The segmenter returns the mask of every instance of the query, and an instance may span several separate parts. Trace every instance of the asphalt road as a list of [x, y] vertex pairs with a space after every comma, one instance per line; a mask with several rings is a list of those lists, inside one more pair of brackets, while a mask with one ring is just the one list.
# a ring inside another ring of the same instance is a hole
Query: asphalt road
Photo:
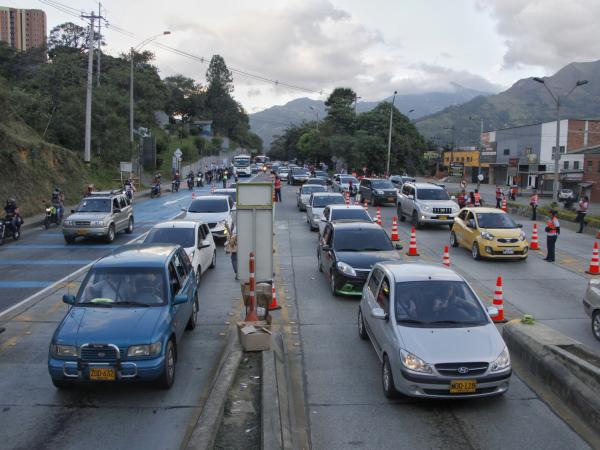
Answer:
[[[304, 381], [304, 397], [312, 449], [337, 449], [362, 448], [460, 449], [471, 448], [501, 449], [510, 448], [576, 449], [590, 447], [515, 373], [509, 392], [501, 398], [452, 401], [386, 400], [381, 389], [381, 365], [370, 343], [359, 340], [356, 324], [358, 302], [355, 298], [332, 297], [324, 275], [318, 271], [316, 255], [317, 233], [309, 231], [304, 215], [295, 206], [295, 188], [284, 186], [283, 203], [277, 205], [276, 216], [278, 259], [285, 289], [284, 314], [290, 316], [287, 323], [296, 342], [290, 351], [302, 360], [301, 376]], [[497, 276], [502, 275], [505, 281], [506, 313], [515, 318], [523, 312], [532, 313], [537, 319], [598, 349], [600, 345], [591, 335], [589, 323], [582, 310], [581, 297], [587, 281], [579, 269], [585, 258], [577, 252], [591, 248], [590, 238], [567, 231], [560, 238], [558, 263], [550, 264], [543, 261], [543, 253], [532, 254], [527, 262], [477, 262], [472, 260], [468, 250], [451, 248], [451, 266], [465, 276], [483, 298], [490, 300]], [[441, 262], [443, 247], [448, 244], [450, 230], [446, 227], [419, 230], [417, 236], [421, 260]], [[388, 233], [395, 207], [381, 208]], [[400, 232], [406, 250], [410, 227], [402, 222]]]

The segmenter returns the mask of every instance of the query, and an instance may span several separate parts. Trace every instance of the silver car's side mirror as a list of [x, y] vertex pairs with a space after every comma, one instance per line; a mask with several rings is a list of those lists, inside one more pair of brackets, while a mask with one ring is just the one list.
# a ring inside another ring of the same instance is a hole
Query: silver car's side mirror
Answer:
[[498, 308], [493, 306], [489, 306], [487, 309], [488, 315], [493, 318], [498, 316], [499, 312]]
[[371, 311], [371, 316], [375, 319], [383, 320], [387, 320], [388, 316], [382, 308], [378, 307], [374, 307]]

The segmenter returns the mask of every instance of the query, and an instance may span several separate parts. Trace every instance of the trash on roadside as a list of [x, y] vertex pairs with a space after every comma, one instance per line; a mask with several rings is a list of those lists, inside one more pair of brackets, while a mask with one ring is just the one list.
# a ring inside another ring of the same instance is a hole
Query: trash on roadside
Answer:
[[266, 321], [246, 322], [241, 321], [237, 323], [238, 332], [238, 336], [240, 344], [245, 351], [258, 351], [271, 350], [272, 333], [269, 326]]

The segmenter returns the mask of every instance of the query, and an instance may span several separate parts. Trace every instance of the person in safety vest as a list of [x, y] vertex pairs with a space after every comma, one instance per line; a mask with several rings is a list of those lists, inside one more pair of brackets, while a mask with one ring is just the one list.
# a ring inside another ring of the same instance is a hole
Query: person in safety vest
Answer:
[[496, 199], [496, 208], [501, 209], [502, 199], [503, 195], [500, 186], [498, 186], [497, 184], [495, 193]]
[[478, 190], [479, 189], [475, 189], [474, 194], [474, 206], [478, 207], [481, 206], [482, 206], [481, 196]]
[[547, 234], [547, 257], [544, 259], [549, 262], [555, 262], [555, 247], [558, 236], [560, 233], [560, 223], [558, 219], [558, 213], [556, 210], [552, 210], [550, 219], [548, 220], [546, 225], [545, 230]]

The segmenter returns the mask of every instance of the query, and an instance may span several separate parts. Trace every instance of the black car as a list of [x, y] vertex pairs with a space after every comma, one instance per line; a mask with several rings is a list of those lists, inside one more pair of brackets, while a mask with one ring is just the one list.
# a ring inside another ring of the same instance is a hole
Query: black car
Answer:
[[310, 173], [305, 169], [298, 167], [293, 167], [288, 175], [288, 184], [293, 185], [302, 184], [306, 182], [310, 177]]
[[319, 270], [327, 275], [330, 283], [330, 289], [333, 295], [343, 294], [357, 296], [362, 295], [362, 290], [370, 271], [374, 264], [381, 261], [402, 260], [401, 254], [397, 251], [403, 248], [400, 244], [394, 245], [383, 228], [377, 224], [365, 222], [334, 222], [326, 223], [317, 252]]
[[326, 181], [327, 181], [330, 179], [329, 174], [325, 171], [316, 170], [315, 172], [314, 170], [314, 175], [312, 175], [316, 178], [320, 178]]
[[390, 180], [384, 179], [365, 178], [360, 182], [359, 193], [362, 201], [368, 201], [373, 206], [386, 203], [397, 203], [397, 190], [393, 183]]
[[325, 186], [327, 185], [326, 180], [321, 178], [316, 177], [314, 178], [309, 178], [305, 183], [305, 184], [314, 185], [318, 185]]

